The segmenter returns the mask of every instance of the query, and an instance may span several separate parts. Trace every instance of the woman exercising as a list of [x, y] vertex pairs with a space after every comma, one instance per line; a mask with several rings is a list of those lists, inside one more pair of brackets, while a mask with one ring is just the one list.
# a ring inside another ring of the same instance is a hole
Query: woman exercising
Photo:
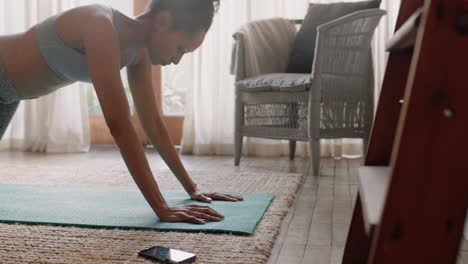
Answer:
[[212, 23], [214, 15], [219, 4], [219, 0], [153, 0], [143, 14], [133, 19], [126, 16], [114, 9], [100, 5], [93, 5], [78, 7], [51, 17], [23, 33], [5, 36], [0, 36], [0, 140], [4, 133], [21, 100], [34, 98], [48, 94], [60, 88], [77, 81], [92, 82], [94, 86], [108, 126], [119, 148], [131, 175], [149, 204], [161, 221], [176, 222], [182, 221], [202, 224], [207, 221], [220, 221], [224, 216], [209, 207], [199, 205], [169, 206], [164, 199], [152, 174], [147, 160], [131, 121], [130, 113], [120, 74], [120, 68], [127, 67], [129, 85], [139, 118], [149, 139], [193, 200], [208, 202], [212, 200], [241, 201], [242, 197], [228, 194], [200, 192], [186, 171], [171, 141], [157, 106], [152, 86], [151, 65], [159, 65], [178, 64], [184, 54], [192, 52], [201, 45]]

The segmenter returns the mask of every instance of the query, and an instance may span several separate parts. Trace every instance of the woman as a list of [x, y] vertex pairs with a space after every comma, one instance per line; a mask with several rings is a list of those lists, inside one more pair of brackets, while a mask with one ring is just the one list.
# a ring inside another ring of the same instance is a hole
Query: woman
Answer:
[[127, 67], [130, 90], [140, 119], [148, 137], [193, 200], [208, 202], [212, 200], [240, 201], [243, 197], [225, 194], [201, 192], [186, 172], [171, 141], [155, 102], [152, 86], [151, 65], [159, 65], [178, 64], [184, 54], [192, 52], [201, 45], [211, 25], [220, 0], [153, 0], [143, 14], [132, 19], [111, 8], [100, 5], [92, 5], [75, 8], [51, 17], [21, 34], [0, 37], [0, 138], [1, 138], [20, 101], [45, 95], [76, 81], [85, 81], [93, 83], [108, 126], [119, 148], [131, 174], [147, 201], [161, 221], [177, 222], [182, 221], [203, 224], [204, 220], [219, 221], [223, 216], [207, 206], [193, 205], [170, 207], [165, 201], [152, 174], [147, 160], [131, 121], [128, 104], [119, 71], [123, 67]]

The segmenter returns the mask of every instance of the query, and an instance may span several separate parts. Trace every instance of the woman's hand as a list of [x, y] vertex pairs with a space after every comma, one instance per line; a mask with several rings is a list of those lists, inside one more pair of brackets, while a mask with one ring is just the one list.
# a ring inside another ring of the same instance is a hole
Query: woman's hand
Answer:
[[162, 222], [189, 222], [197, 224], [205, 224], [204, 220], [213, 221], [220, 221], [225, 217], [208, 206], [198, 205], [193, 205], [184, 205], [180, 206], [168, 207], [159, 211], [157, 215]]
[[231, 201], [233, 202], [242, 201], [244, 197], [240, 196], [227, 194], [217, 193], [219, 192], [209, 193], [204, 193], [196, 191], [190, 195], [191, 199], [193, 200], [210, 203], [213, 200]]

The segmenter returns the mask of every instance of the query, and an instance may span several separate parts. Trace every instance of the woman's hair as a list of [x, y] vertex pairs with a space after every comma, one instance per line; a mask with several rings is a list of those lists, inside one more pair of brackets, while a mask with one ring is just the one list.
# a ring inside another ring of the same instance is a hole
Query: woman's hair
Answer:
[[220, 0], [152, 0], [143, 14], [142, 17], [152, 17], [162, 11], [169, 11], [172, 15], [174, 19], [174, 29], [181, 29], [189, 33], [194, 33], [201, 30], [208, 31], [212, 24], [214, 15], [219, 8]]

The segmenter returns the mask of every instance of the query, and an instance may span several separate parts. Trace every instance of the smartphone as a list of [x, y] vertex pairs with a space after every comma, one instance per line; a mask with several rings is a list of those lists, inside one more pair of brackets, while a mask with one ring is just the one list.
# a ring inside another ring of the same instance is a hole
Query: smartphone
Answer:
[[185, 263], [189, 263], [194, 262], [196, 258], [195, 254], [179, 250], [158, 246], [145, 249], [139, 252], [138, 255], [153, 259], [160, 261], [164, 263], [176, 264]]

